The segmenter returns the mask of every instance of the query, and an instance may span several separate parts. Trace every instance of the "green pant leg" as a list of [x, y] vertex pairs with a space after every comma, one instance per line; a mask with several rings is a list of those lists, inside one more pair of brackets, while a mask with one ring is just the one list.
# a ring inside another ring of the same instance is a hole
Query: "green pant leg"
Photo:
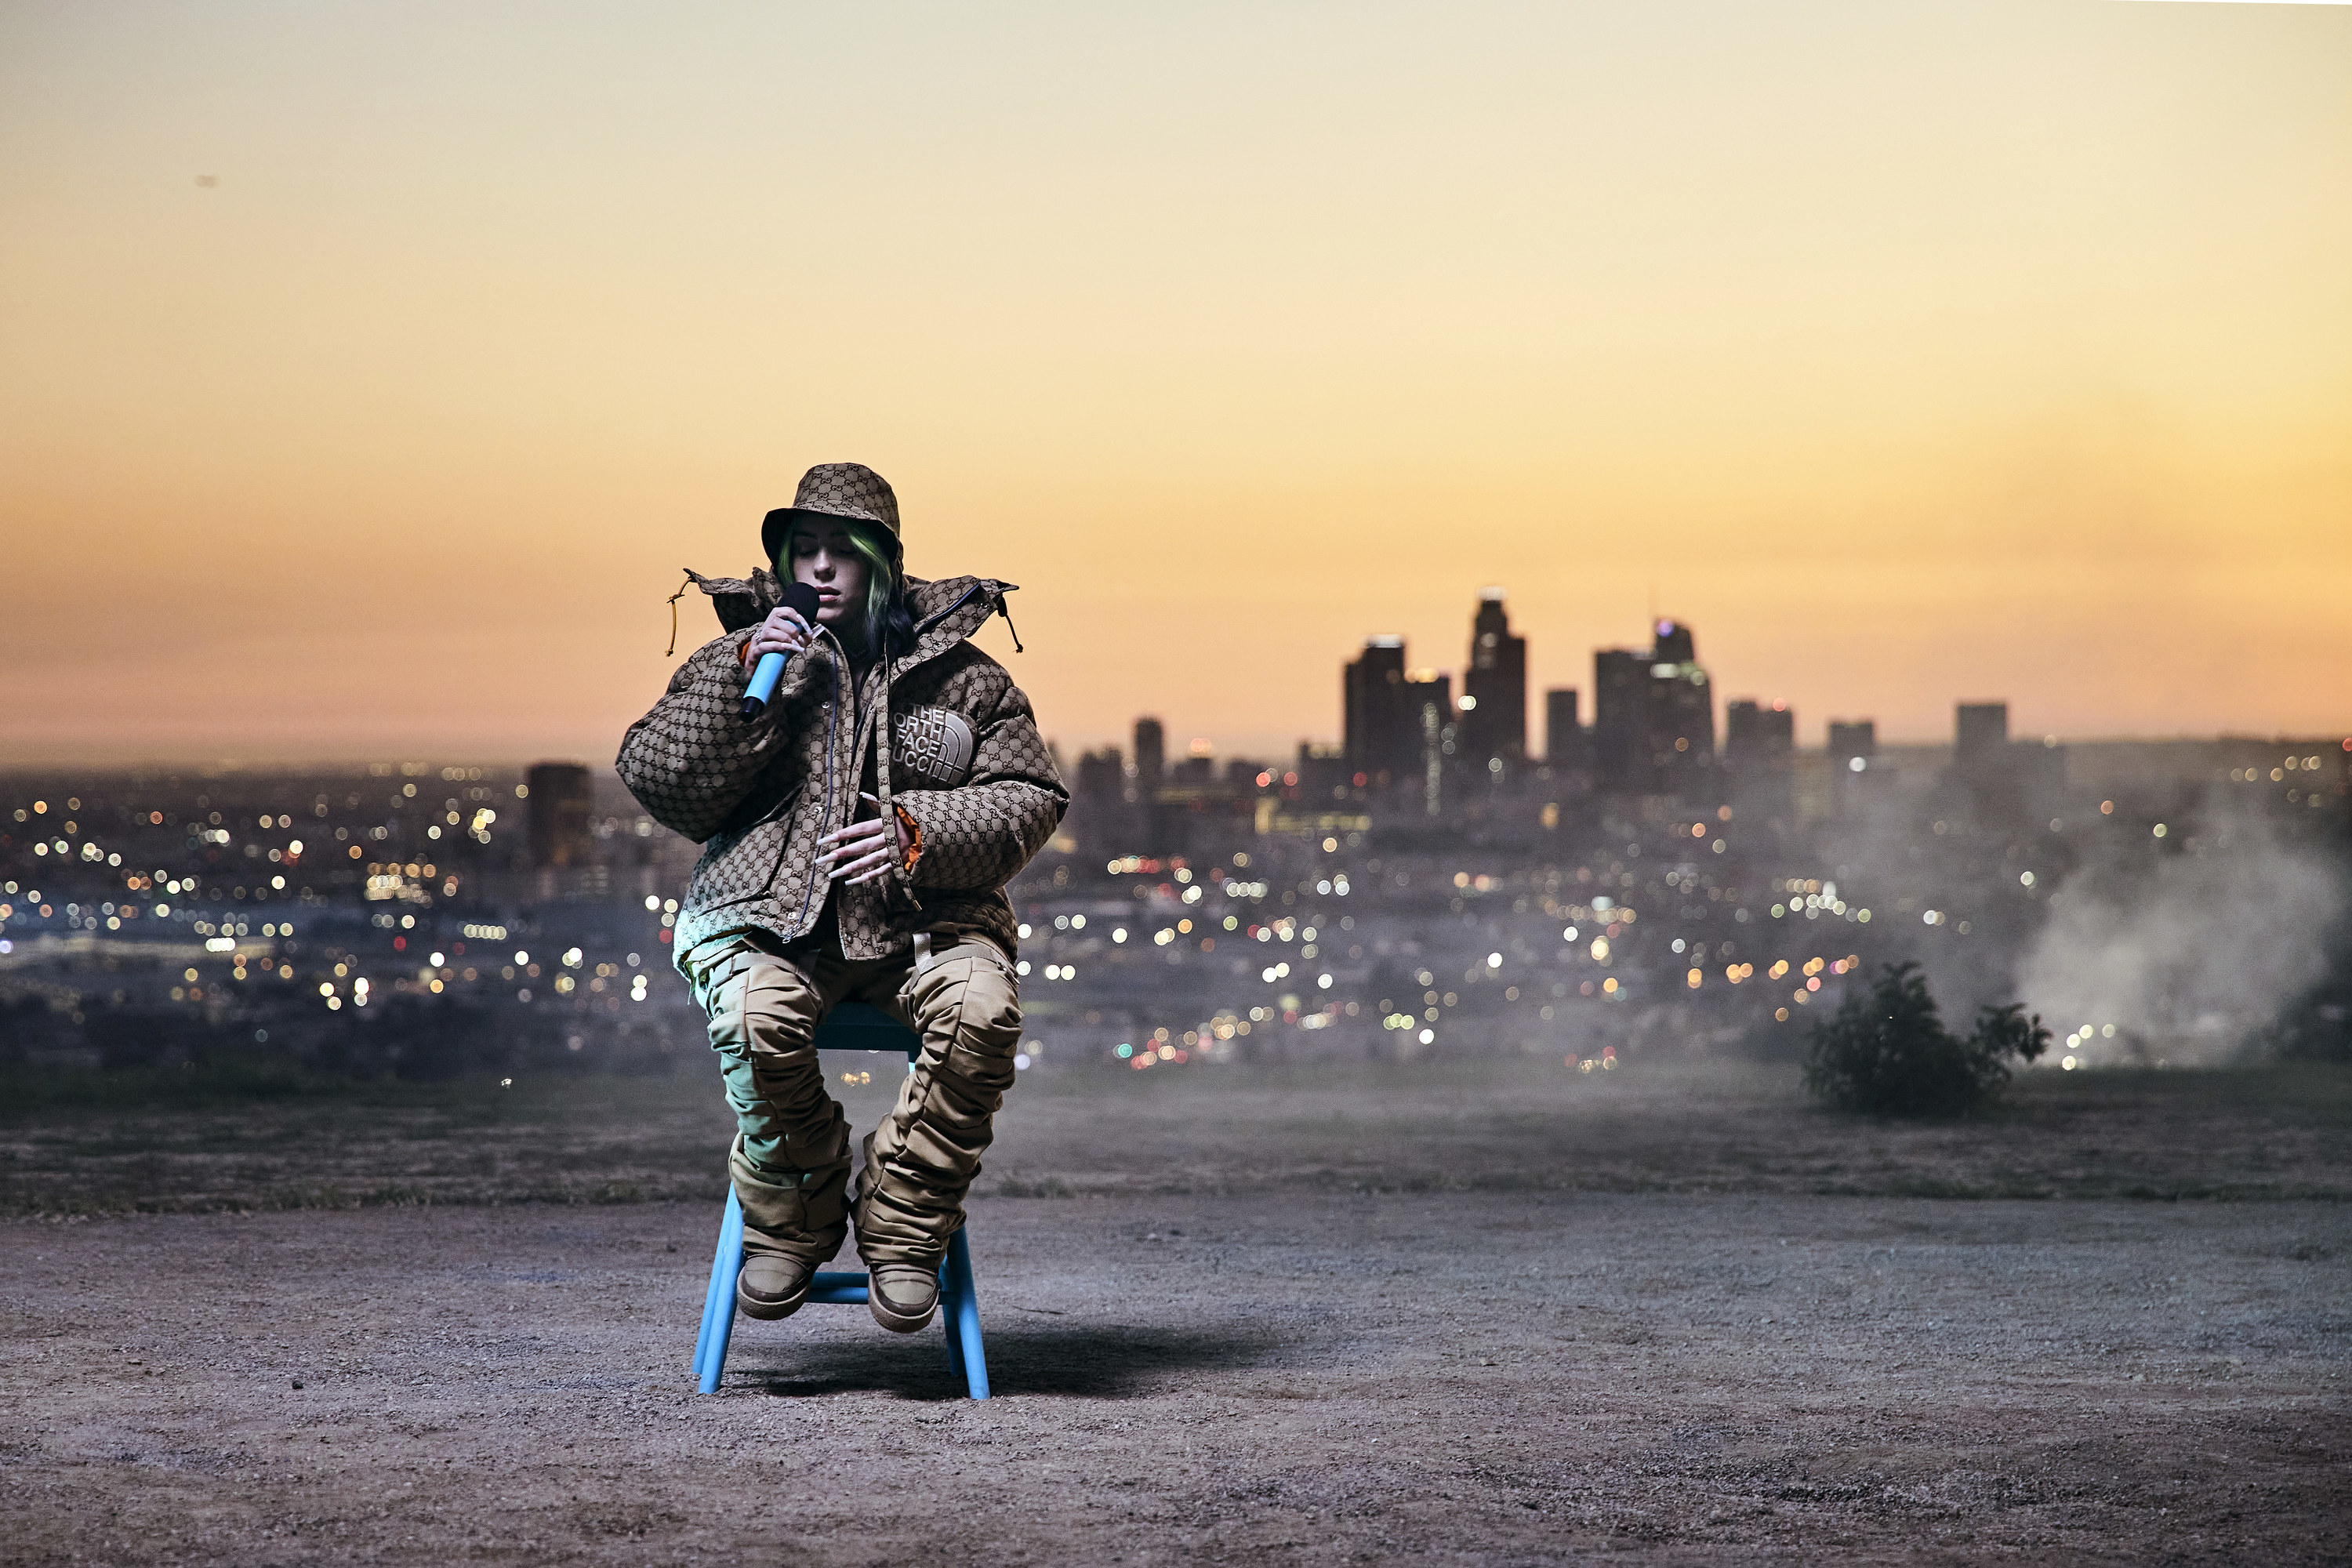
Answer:
[[866, 1139], [856, 1203], [858, 1252], [869, 1265], [898, 1261], [934, 1267], [963, 1218], [962, 1202], [992, 1136], [992, 1119], [1014, 1077], [1013, 1059], [1021, 1034], [1017, 986], [1009, 963], [993, 946], [968, 938], [904, 981], [897, 1000], [922, 1039], [921, 1052], [891, 1114]]
[[835, 1255], [845, 1234], [849, 1143], [846, 1116], [826, 1091], [813, 1037], [826, 1003], [812, 978], [755, 942], [739, 941], [696, 969], [696, 993], [709, 1015], [709, 1033], [739, 1130], [730, 1154], [730, 1177], [745, 1215], [745, 1249], [791, 1255], [821, 1263]]

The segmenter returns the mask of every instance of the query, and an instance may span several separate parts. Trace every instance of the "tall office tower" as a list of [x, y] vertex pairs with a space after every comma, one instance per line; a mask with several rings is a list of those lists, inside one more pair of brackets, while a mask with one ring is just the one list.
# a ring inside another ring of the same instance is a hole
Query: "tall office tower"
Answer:
[[1828, 725], [1826, 752], [1832, 763], [1840, 769], [1848, 769], [1854, 759], [1868, 759], [1875, 755], [1874, 721], [1832, 721]]
[[1117, 747], [1081, 752], [1077, 771], [1077, 793], [1085, 796], [1117, 800], [1123, 795], [1125, 782], [1123, 760]]
[[2007, 703], [1966, 703], [1958, 705], [1953, 773], [1965, 790], [1972, 811], [1979, 821], [1991, 822], [2019, 818], [2038, 819], [2052, 816], [2063, 804], [2067, 770], [2067, 751], [2052, 737], [2038, 744], [2009, 738]]
[[1874, 721], [1832, 720], [1827, 728], [1827, 742], [1823, 762], [1831, 781], [1831, 808], [1838, 816], [1852, 816], [1860, 810], [1873, 782], [1870, 771], [1875, 752]]
[[1417, 773], [1397, 774], [1398, 782], [1414, 779], [1427, 816], [1440, 815], [1445, 799], [1444, 783], [1459, 751], [1457, 713], [1452, 698], [1450, 678], [1441, 673], [1424, 670], [1408, 676], [1403, 687], [1413, 728]]
[[1650, 659], [1633, 649], [1597, 649], [1594, 658], [1595, 713], [1591, 741], [1596, 784], [1603, 790], [1619, 794], [1638, 795], [1651, 792], [1650, 752], [1644, 731], [1644, 704]]
[[1957, 708], [1955, 767], [1965, 777], [1990, 778], [2004, 772], [2009, 752], [2007, 703], [2003, 702], [1959, 703]]
[[1295, 769], [1304, 798], [1324, 801], [1347, 796], [1352, 773], [1341, 747], [1303, 741], [1298, 743]]
[[1723, 786], [1733, 794], [1741, 815], [1790, 826], [1797, 820], [1796, 766], [1794, 753], [1793, 712], [1783, 700], [1767, 706], [1752, 699], [1736, 700], [1727, 705], [1725, 740], [1721, 761]]
[[526, 783], [529, 793], [527, 833], [533, 866], [542, 868], [584, 867], [593, 861], [593, 795], [589, 770], [582, 764], [545, 763], [529, 768]]
[[1743, 771], [1764, 765], [1770, 759], [1793, 753], [1793, 711], [1781, 700], [1768, 707], [1750, 698], [1728, 703], [1722, 761], [1726, 770]]
[[1552, 689], [1546, 692], [1546, 763], [1556, 770], [1580, 768], [1587, 764], [1587, 749], [1579, 714], [1579, 692], [1577, 689]]
[[1063, 832], [1082, 846], [1088, 857], [1118, 856], [1139, 852], [1148, 841], [1151, 821], [1150, 792], [1138, 789], [1128, 777], [1125, 757], [1117, 746], [1082, 752], [1077, 760], [1072, 799]]
[[1405, 688], [1404, 639], [1391, 635], [1370, 637], [1360, 658], [1343, 668], [1344, 749], [1349, 764], [1374, 785], [1401, 782], [1417, 773], [1421, 749], [1418, 714], [1412, 710]]
[[1526, 639], [1509, 631], [1502, 588], [1484, 588], [1474, 618], [1468, 663], [1465, 670], [1460, 725], [1464, 754], [1473, 770], [1490, 771], [1494, 761], [1511, 767], [1525, 759], [1527, 708]]
[[1760, 713], [1764, 710], [1758, 699], [1734, 699], [1727, 704], [1723, 759], [1727, 768], [1734, 767], [1749, 758], [1764, 754]]
[[1721, 791], [1717, 768], [1711, 688], [1706, 671], [1696, 662], [1693, 632], [1685, 626], [1667, 619], [1656, 623], [1656, 638], [1649, 667], [1643, 710], [1644, 732], [1653, 775], [1652, 790], [1680, 797], [1688, 804], [1703, 804]]
[[1138, 783], [1146, 789], [1158, 785], [1162, 778], [1165, 767], [1164, 731], [1160, 720], [1153, 717], [1139, 717], [1134, 724], [1134, 753]]

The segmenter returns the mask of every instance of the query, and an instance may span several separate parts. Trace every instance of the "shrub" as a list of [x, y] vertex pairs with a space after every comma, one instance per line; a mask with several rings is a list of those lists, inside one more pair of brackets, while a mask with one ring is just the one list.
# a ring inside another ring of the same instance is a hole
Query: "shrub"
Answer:
[[1895, 1116], [1941, 1117], [1966, 1114], [1996, 1100], [2010, 1079], [2009, 1058], [2032, 1061], [2050, 1045], [2050, 1032], [2036, 1015], [2028, 1019], [2021, 1004], [1982, 1009], [1974, 1031], [1963, 1039], [1947, 1030], [1916, 963], [1889, 963], [1866, 992], [1852, 987], [1836, 1014], [1814, 1026], [1803, 1078], [1808, 1089], [1838, 1109]]

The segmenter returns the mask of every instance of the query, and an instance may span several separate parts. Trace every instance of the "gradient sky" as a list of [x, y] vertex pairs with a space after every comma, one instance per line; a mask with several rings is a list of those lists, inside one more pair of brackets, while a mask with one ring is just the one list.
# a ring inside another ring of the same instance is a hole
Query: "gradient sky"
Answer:
[[[2343, 731], [2352, 705], [2352, 8], [2084, 3], [1169, 7], [188, 4], [6, 5], [0, 26], [0, 761], [581, 757], [602, 763], [660, 689], [678, 569], [748, 571], [760, 517], [813, 461], [862, 459], [897, 485], [915, 571], [1006, 577], [1027, 654], [985, 631], [1066, 750], [1120, 736], [1136, 712], [1250, 755], [1337, 735], [1339, 667], [1371, 632], [1406, 634], [1412, 663], [1458, 670], [1478, 587], [1503, 584], [1542, 685], [1590, 686], [1591, 649], [1640, 640], [1651, 606], [1692, 622], [1720, 695], [1789, 700], [1810, 745], [1831, 716], [1874, 716], [1895, 740], [1945, 739], [1955, 699], [2007, 697], [2017, 730], [2068, 736]], [[716, 630], [688, 601], [683, 647]]]

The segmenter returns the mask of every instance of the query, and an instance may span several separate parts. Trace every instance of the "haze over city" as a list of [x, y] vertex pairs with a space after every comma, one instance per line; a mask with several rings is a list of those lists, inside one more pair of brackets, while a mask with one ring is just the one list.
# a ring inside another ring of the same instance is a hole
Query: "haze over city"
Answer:
[[[2006, 698], [2019, 731], [2066, 736], [2321, 732], [2344, 726], [2352, 518], [2352, 14], [2336, 7], [2104, 5], [1570, 11], [1510, 5], [1367, 17], [1356, 7], [1070, 17], [1061, 10], [566, 15], [440, 5], [386, 11], [236, 5], [14, 8], [0, 25], [0, 742], [17, 763], [574, 755], [599, 763], [661, 685], [678, 569], [747, 571], [758, 518], [812, 461], [868, 461], [898, 487], [913, 569], [1006, 578], [1027, 656], [988, 630], [1066, 753], [1118, 738], [1141, 709], [1231, 754], [1339, 738], [1337, 666], [1380, 632], [1458, 675], [1475, 591], [1503, 585], [1538, 689], [1588, 685], [1592, 648], [1640, 641], [1654, 612], [1701, 626], [1720, 692], [1790, 702], [1811, 747], [1832, 715], [1871, 714], [1888, 742], [1948, 739], [1956, 700]], [[680, 652], [713, 630], [690, 596]]]
[[1072, 1564], [2344, 1563], [2352, 1466], [2352, 5], [2124, 0], [1120, 6], [83, 0], [0, 5], [0, 1461], [7, 1563]]

